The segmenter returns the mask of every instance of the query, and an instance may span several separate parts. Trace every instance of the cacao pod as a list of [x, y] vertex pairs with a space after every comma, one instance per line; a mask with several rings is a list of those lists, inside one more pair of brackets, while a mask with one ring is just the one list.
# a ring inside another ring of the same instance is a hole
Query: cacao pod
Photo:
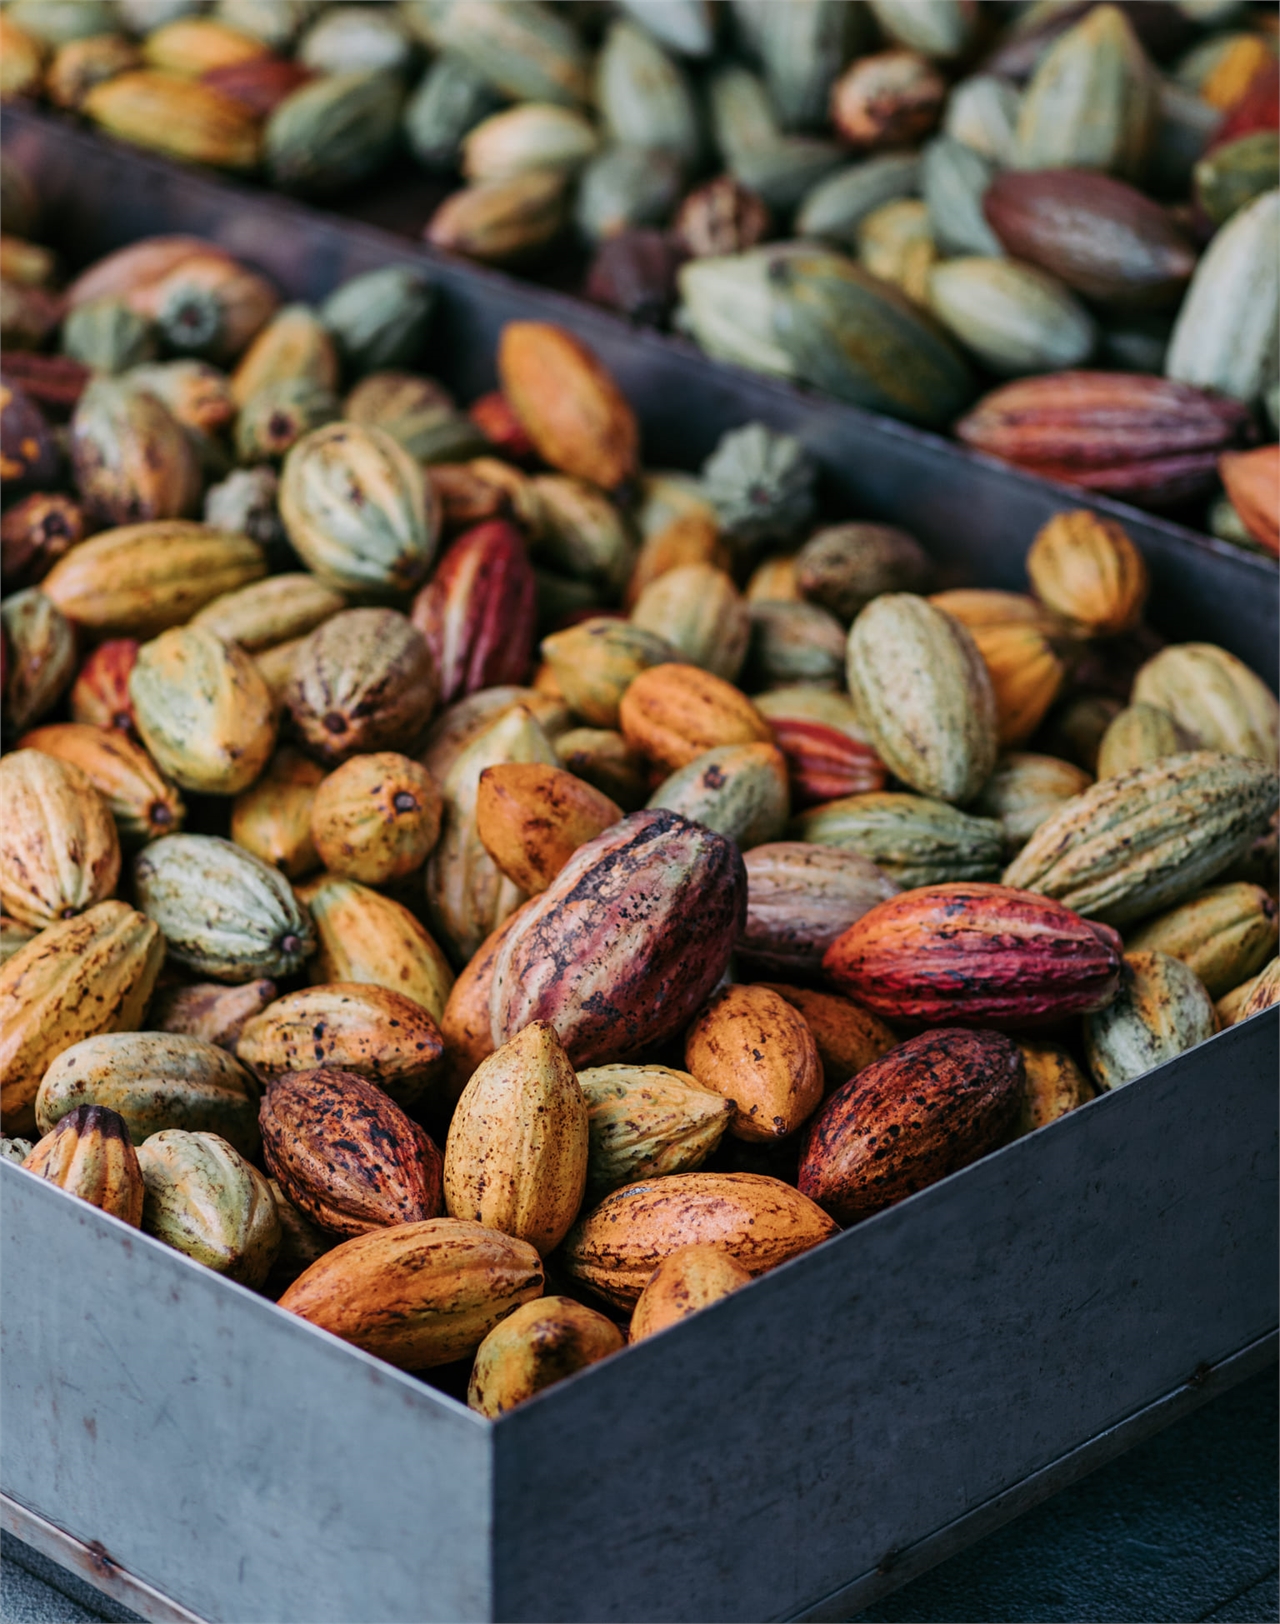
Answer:
[[61, 1118], [53, 1130], [40, 1140], [21, 1163], [25, 1168], [137, 1229], [142, 1223], [144, 1188], [142, 1174], [126, 1123], [114, 1111], [98, 1105], [82, 1105]]

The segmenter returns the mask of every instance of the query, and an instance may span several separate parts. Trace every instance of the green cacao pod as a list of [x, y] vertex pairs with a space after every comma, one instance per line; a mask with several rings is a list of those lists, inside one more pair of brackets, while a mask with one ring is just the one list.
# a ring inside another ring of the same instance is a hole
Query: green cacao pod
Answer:
[[1218, 1027], [1212, 999], [1192, 970], [1181, 961], [1157, 950], [1125, 955], [1126, 977], [1118, 998], [1107, 1008], [1085, 1018], [1085, 1049], [1090, 1069], [1099, 1087], [1107, 1091], [1120, 1087], [1213, 1036]]
[[1085, 916], [1123, 925], [1161, 911], [1196, 891], [1246, 853], [1275, 810], [1277, 797], [1276, 773], [1261, 762], [1211, 751], [1195, 751], [1173, 756], [1096, 784], [1043, 823], [1004, 874], [1004, 884], [1048, 895]]
[[1132, 700], [1159, 708], [1173, 718], [1202, 748], [1250, 757], [1274, 766], [1280, 758], [1280, 707], [1268, 687], [1242, 661], [1214, 644], [1192, 643], [1167, 647], [1145, 664], [1135, 677]]
[[140, 854], [135, 865], [136, 892], [140, 908], [162, 929], [172, 959], [213, 980], [238, 983], [261, 977], [279, 977], [295, 973], [314, 949], [313, 928], [307, 912], [279, 872], [232, 842], [217, 837], [181, 834], [155, 841]]
[[138, 1156], [145, 1185], [143, 1229], [200, 1263], [249, 1287], [259, 1287], [266, 1281], [280, 1244], [280, 1228], [275, 1202], [267, 1179], [217, 1134], [168, 1129], [155, 1134], [139, 1147]]
[[1166, 711], [1153, 704], [1135, 702], [1124, 709], [1107, 726], [1098, 749], [1097, 776], [1099, 780], [1114, 777], [1138, 767], [1151, 765], [1167, 757], [1194, 748], [1198, 741]]
[[841, 798], [801, 813], [792, 823], [793, 838], [860, 854], [905, 889], [963, 880], [989, 880], [998, 876], [1003, 846], [1002, 825], [991, 817], [976, 817], [943, 802], [915, 795], [891, 792], [874, 792]]
[[913, 594], [893, 593], [874, 599], [859, 615], [849, 633], [847, 671], [849, 691], [879, 756], [897, 776], [922, 794], [951, 802], [967, 802], [977, 793], [994, 768], [997, 752], [996, 700], [987, 669], [970, 632], [952, 617]]
[[119, 1115], [139, 1145], [153, 1133], [170, 1128], [219, 1134], [246, 1156], [255, 1156], [259, 1148], [258, 1087], [246, 1069], [224, 1049], [194, 1036], [153, 1032], [115, 1032], [87, 1038], [59, 1054], [44, 1075], [36, 1101], [36, 1116], [42, 1132], [48, 1132], [67, 1115], [83, 1105], [105, 1106]]
[[361, 71], [327, 74], [299, 87], [273, 110], [263, 135], [263, 156], [271, 181], [280, 189], [312, 195], [326, 195], [364, 179], [382, 166], [395, 144], [404, 89], [398, 75], [385, 71]]

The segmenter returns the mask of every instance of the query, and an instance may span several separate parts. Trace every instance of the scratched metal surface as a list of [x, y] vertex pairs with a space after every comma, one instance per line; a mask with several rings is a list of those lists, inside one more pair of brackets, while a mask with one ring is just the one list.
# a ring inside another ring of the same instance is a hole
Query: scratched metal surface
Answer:
[[[1273, 1011], [857, 1228], [672, 1333], [557, 1388], [495, 1427], [10, 1167], [3, 1167], [5, 1308], [3, 1488], [207, 1619], [781, 1617], [808, 1609], [1120, 1421], [1275, 1327], [1275, 1016]], [[982, 584], [1018, 584], [1027, 538], [1050, 513], [1079, 499], [977, 459], [932, 437], [723, 368], [566, 301], [415, 253], [401, 241], [217, 184], [22, 115], [4, 118], [6, 147], [31, 165], [83, 258], [150, 230], [198, 230], [265, 264], [293, 296], [318, 295], [341, 277], [389, 259], [432, 264], [444, 302], [427, 364], [465, 398], [490, 383], [494, 333], [511, 315], [545, 313], [589, 337], [637, 401], [650, 460], [689, 464], [728, 426], [754, 416], [802, 433], [845, 509], [896, 516]], [[1156, 623], [1218, 639], [1270, 674], [1275, 656], [1275, 574], [1266, 564], [1154, 521], [1126, 516], [1157, 578]]]
[[184, 231], [204, 235], [265, 268], [294, 298], [319, 298], [345, 277], [384, 263], [416, 264], [434, 277], [443, 302], [423, 364], [467, 400], [494, 385], [495, 336], [507, 320], [529, 316], [559, 322], [587, 339], [616, 374], [640, 416], [648, 465], [693, 466], [711, 451], [722, 432], [752, 418], [798, 434], [822, 464], [828, 493], [844, 515], [888, 518], [909, 528], [966, 583], [977, 569], [985, 585], [1024, 588], [1024, 554], [1036, 529], [1058, 510], [1088, 506], [1121, 519], [1143, 551], [1152, 575], [1152, 620], [1170, 638], [1212, 639], [1274, 679], [1280, 620], [1276, 565], [1271, 561], [1125, 506], [1026, 476], [938, 436], [708, 359], [685, 341], [642, 330], [579, 301], [440, 254], [396, 235], [333, 217], [280, 197], [208, 178], [34, 112], [9, 108], [1, 122], [6, 150], [36, 175], [57, 242], [76, 265], [152, 231]]

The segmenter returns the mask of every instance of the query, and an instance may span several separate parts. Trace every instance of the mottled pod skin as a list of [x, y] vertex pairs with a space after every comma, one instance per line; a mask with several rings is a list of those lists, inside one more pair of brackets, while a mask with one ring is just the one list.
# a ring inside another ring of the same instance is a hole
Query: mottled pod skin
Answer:
[[783, 834], [790, 811], [789, 781], [786, 758], [773, 744], [756, 743], [718, 747], [704, 753], [665, 779], [648, 801], [651, 808], [666, 808], [724, 835], [745, 851]]
[[440, 1153], [427, 1134], [376, 1085], [351, 1072], [325, 1067], [283, 1074], [270, 1085], [259, 1110], [266, 1166], [292, 1205], [323, 1229], [344, 1236], [358, 1235], [375, 1228], [415, 1222], [438, 1216], [442, 1209]]
[[1016, 1045], [1001, 1033], [945, 1028], [913, 1038], [868, 1067], [831, 1096], [809, 1129], [800, 1169], [799, 1188], [843, 1225], [854, 1223], [909, 1196], [995, 1149], [1016, 1130], [1025, 1083], [1024, 1062]]
[[839, 1226], [810, 1199], [781, 1180], [756, 1174], [694, 1172], [670, 1175], [618, 1189], [581, 1219], [566, 1239], [560, 1257], [567, 1271], [613, 1304], [629, 1309], [634, 1305], [660, 1261], [689, 1245], [709, 1245], [730, 1253], [753, 1277], [781, 1264], [836, 1234]]
[[963, 803], [975, 796], [996, 763], [997, 721], [995, 694], [987, 670], [969, 629], [922, 598], [903, 592], [876, 597], [858, 616], [849, 632], [847, 663], [848, 688], [879, 756], [896, 775], [920, 793], [946, 802]]
[[1023, 1058], [1026, 1080], [1020, 1116], [1020, 1133], [1030, 1132], [1085, 1104], [1096, 1095], [1096, 1088], [1064, 1048], [1053, 1044], [1021, 1043], [1019, 1047]]
[[1211, 888], [1192, 897], [1178, 907], [1144, 924], [1125, 944], [1129, 953], [1156, 950], [1183, 961], [1198, 977], [1215, 1000], [1260, 971], [1277, 950], [1277, 907], [1275, 898], [1262, 887], [1242, 880]]
[[235, 1045], [236, 1056], [264, 1082], [286, 1073], [324, 1067], [353, 1073], [380, 1087], [401, 1107], [414, 1103], [439, 1077], [444, 1046], [438, 1027], [427, 1010], [410, 997], [381, 987], [355, 983], [310, 986], [279, 998], [246, 1022]]
[[263, 1285], [280, 1245], [280, 1228], [274, 1199], [266, 1178], [217, 1134], [172, 1129], [153, 1134], [139, 1147], [138, 1158], [145, 1186], [143, 1227], [147, 1232], [213, 1270], [253, 1288]]
[[814, 1037], [827, 1089], [838, 1087], [862, 1069], [897, 1045], [898, 1039], [890, 1028], [876, 1016], [851, 999], [833, 993], [779, 983], [762, 983], [800, 1012]]
[[380, 1229], [348, 1240], [313, 1263], [278, 1300], [281, 1307], [401, 1368], [418, 1371], [471, 1355], [491, 1329], [520, 1305], [542, 1296], [544, 1279], [541, 1261], [531, 1245], [475, 1223], [441, 1218]]
[[37, 931], [55, 922], [75, 917], [112, 896], [119, 878], [121, 855], [116, 827], [104, 798], [81, 769], [35, 749], [18, 749], [0, 759], [0, 793], [5, 809], [0, 835], [0, 905], [8, 916]]
[[636, 1304], [629, 1330], [629, 1341], [634, 1343], [665, 1330], [750, 1282], [752, 1275], [732, 1255], [713, 1246], [694, 1245], [677, 1250], [659, 1263]]
[[171, 986], [158, 993], [147, 1014], [157, 1031], [198, 1038], [234, 1053], [236, 1042], [245, 1024], [263, 1011], [276, 997], [276, 986], [271, 980], [263, 978], [232, 987], [211, 983]]
[[102, 1031], [133, 1031], [141, 1024], [165, 955], [165, 942], [159, 927], [139, 912], [118, 901], [108, 901], [73, 919], [49, 926], [13, 953], [0, 969], [0, 1115], [7, 1133], [28, 1133], [35, 1128], [35, 1100], [43, 1075], [51, 1062], [70, 1045]]
[[1240, 1004], [1237, 1019], [1246, 1020], [1280, 1002], [1280, 958], [1274, 958], [1248, 983], [1249, 991]]
[[622, 809], [609, 797], [566, 770], [535, 762], [511, 762], [483, 769], [479, 779], [476, 802], [476, 822], [480, 840], [503, 873], [527, 894], [542, 893], [579, 848], [622, 819]]
[[116, 1112], [98, 1105], [81, 1105], [66, 1115], [29, 1153], [21, 1165], [32, 1172], [136, 1228], [141, 1226], [144, 1192], [141, 1169], [126, 1124]]
[[795, 1131], [819, 1105], [823, 1090], [823, 1073], [814, 1037], [800, 1011], [767, 987], [734, 985], [717, 992], [689, 1029], [685, 1045], [685, 1064], [699, 1083], [731, 1100], [736, 1107], [728, 1130], [735, 1138], [769, 1144]]
[[689, 1073], [658, 1065], [609, 1065], [582, 1070], [576, 1075], [588, 1106], [589, 1141], [586, 1198], [593, 1203], [612, 1189], [645, 1178], [696, 1170], [719, 1144], [734, 1110], [732, 1102], [698, 1083]]
[[449, 1103], [454, 1104], [479, 1064], [494, 1052], [490, 1006], [493, 970], [499, 949], [534, 900], [530, 899], [508, 917], [485, 940], [461, 971], [449, 992], [439, 1023], [445, 1046], [445, 1089]]
[[500, 948], [493, 971], [490, 1007], [493, 1043], [502, 1044], [531, 1021], [547, 1020], [554, 1026], [575, 1066], [622, 1060], [679, 1032], [720, 978], [745, 917], [746, 875], [737, 847], [723, 837], [669, 812], [635, 812], [579, 850], [545, 893], [534, 902]]
[[1038, 532], [1027, 555], [1026, 568], [1035, 595], [1050, 608], [1085, 628], [1093, 635], [1115, 635], [1131, 630], [1139, 622], [1150, 585], [1144, 559], [1120, 524], [1084, 509], [1057, 514]]
[[324, 874], [301, 889], [299, 895], [309, 909], [315, 926], [317, 950], [307, 968], [312, 983], [359, 983], [381, 986], [414, 999], [439, 1023], [454, 982], [454, 974], [438, 944], [413, 913], [401, 903], [355, 881]]
[[820, 969], [823, 954], [837, 938], [871, 908], [897, 893], [899, 886], [869, 860], [855, 852], [798, 841], [781, 841], [758, 845], [744, 854], [748, 891], [746, 921], [736, 949], [764, 967], [780, 973], [814, 972]]
[[138, 1145], [155, 1133], [169, 1128], [216, 1134], [246, 1156], [256, 1155], [259, 1145], [257, 1122], [258, 1090], [254, 1080], [230, 1053], [195, 1036], [154, 1032], [114, 1032], [86, 1038], [63, 1051], [46, 1070], [36, 1100], [36, 1117], [43, 1133], [82, 1104], [104, 1105], [120, 1115]]
[[427, 642], [440, 676], [442, 703], [447, 705], [468, 694], [499, 684], [520, 682], [527, 677], [531, 662], [535, 629], [535, 583], [523, 536], [510, 522], [498, 520], [472, 527], [450, 544], [433, 575], [414, 600], [411, 619]]
[[1089, 1017], [1085, 1023], [1085, 1052], [1094, 1080], [1103, 1091], [1118, 1088], [1213, 1036], [1219, 1026], [1212, 1001], [1196, 974], [1179, 960], [1157, 950], [1126, 954], [1124, 986], [1111, 1006]]
[[145, 751], [130, 738], [115, 729], [69, 722], [42, 726], [22, 736], [18, 749], [35, 749], [82, 771], [103, 797], [114, 820], [120, 840], [135, 845], [180, 829], [186, 812], [176, 788], [165, 780]]
[[1000, 885], [966, 882], [908, 891], [868, 912], [827, 951], [823, 968], [838, 988], [886, 1019], [913, 1022], [1032, 1027], [1105, 1008], [1115, 998], [1121, 979], [1121, 941], [1113, 929], [1086, 920], [1041, 896]]
[[334, 770], [318, 786], [311, 806], [310, 827], [316, 852], [329, 871], [375, 887], [404, 877], [421, 867], [439, 837], [443, 805], [441, 794], [426, 769], [411, 759], [392, 750], [354, 756]]
[[297, 880], [321, 865], [311, 834], [311, 810], [317, 788], [325, 777], [324, 768], [298, 751], [288, 747], [278, 750], [262, 775], [233, 801], [230, 829], [233, 842], [282, 872], [289, 880]]
[[468, 1407], [492, 1418], [509, 1411], [549, 1386], [623, 1348], [627, 1343], [618, 1327], [604, 1315], [566, 1296], [549, 1296], [522, 1305], [492, 1329], [478, 1348], [467, 1391]]
[[579, 1212], [586, 1184], [588, 1149], [588, 1105], [555, 1032], [546, 1022], [533, 1022], [481, 1063], [462, 1092], [450, 1124], [444, 1161], [444, 1199], [451, 1217], [477, 1221], [529, 1242], [543, 1256], [558, 1246]]
[[540, 649], [572, 710], [595, 728], [617, 728], [621, 698], [635, 678], [648, 668], [673, 662], [677, 654], [667, 639], [628, 622], [606, 617], [593, 617], [544, 638]]
[[1138, 673], [1133, 686], [1133, 701], [1155, 706], [1169, 714], [1203, 748], [1254, 758], [1274, 767], [1280, 755], [1280, 705], [1266, 684], [1239, 659], [1213, 644], [1193, 643], [1166, 647], [1145, 664]]
[[115, 729], [133, 735], [136, 731], [132, 701], [129, 695], [129, 679], [141, 645], [133, 638], [114, 638], [101, 643], [85, 657], [71, 691], [70, 704], [72, 719], [77, 723]]
[[618, 710], [619, 725], [627, 743], [656, 765], [670, 771], [683, 767], [708, 749], [733, 744], [773, 741], [770, 726], [753, 704], [737, 688], [710, 673], [690, 665], [660, 664], [641, 672], [624, 691]]

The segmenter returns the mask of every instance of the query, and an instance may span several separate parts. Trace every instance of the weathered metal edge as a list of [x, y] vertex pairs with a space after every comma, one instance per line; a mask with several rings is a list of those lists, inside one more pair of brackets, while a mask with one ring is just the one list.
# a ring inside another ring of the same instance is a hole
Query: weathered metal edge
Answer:
[[137, 1614], [149, 1624], [205, 1624], [204, 1620], [116, 1563], [102, 1547], [84, 1543], [6, 1493], [0, 1492], [0, 1530], [25, 1544]]
[[835, 1624], [906, 1584], [1053, 1496], [1276, 1361], [1280, 1351], [1280, 1330], [1273, 1330], [1213, 1365], [1200, 1367], [1189, 1375], [1187, 1381], [971, 1511], [940, 1528], [873, 1569], [788, 1617], [788, 1624]]
[[1035, 491], [1049, 489], [1066, 502], [1082, 503], [1123, 521], [1144, 523], [1190, 547], [1247, 568], [1273, 586], [1277, 561], [1099, 493], [1035, 475], [942, 435], [854, 405], [822, 392], [710, 357], [689, 340], [636, 325], [590, 302], [456, 255], [352, 217], [328, 211], [266, 188], [252, 186], [204, 166], [181, 164], [96, 131], [89, 132], [69, 119], [35, 107], [8, 105], [0, 122], [46, 129], [59, 140], [91, 147], [106, 147], [124, 160], [152, 173], [181, 175], [191, 183], [207, 186], [302, 219], [322, 219], [339, 233], [380, 246], [384, 252], [424, 259], [450, 280], [463, 279], [495, 291], [505, 300], [515, 298], [560, 314], [567, 324], [627, 336], [629, 343], [671, 360], [692, 363], [731, 379], [741, 379], [791, 402], [825, 406], [849, 416], [850, 425], [904, 439], [949, 460], [997, 471], [1012, 481]]

